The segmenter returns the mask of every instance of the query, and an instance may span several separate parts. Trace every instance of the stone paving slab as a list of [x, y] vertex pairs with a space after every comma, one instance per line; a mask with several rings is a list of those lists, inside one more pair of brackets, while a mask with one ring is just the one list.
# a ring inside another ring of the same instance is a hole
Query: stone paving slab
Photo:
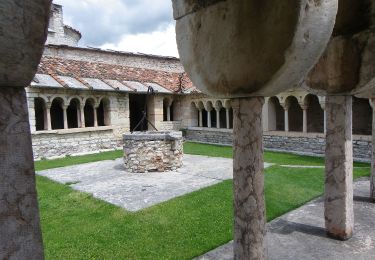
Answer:
[[[125, 171], [122, 158], [117, 160], [103, 161], [47, 170], [38, 172], [39, 175], [47, 177], [59, 183], [68, 184], [74, 189], [92, 194], [94, 197], [118, 206], [130, 211], [137, 211], [171, 199], [215, 184], [228, 179], [232, 179], [232, 159], [190, 155], [184, 155], [183, 163], [183, 167], [176, 171], [157, 173], [159, 172], [145, 173], [129, 173]], [[270, 166], [267, 163], [265, 167]]]
[[[267, 225], [268, 232], [267, 232], [268, 260], [293, 260], [298, 259], [315, 260], [319, 259], [330, 260], [375, 260], [375, 203], [369, 202], [369, 191], [370, 187], [369, 180], [363, 179], [354, 183], [354, 193], [355, 229], [353, 238], [347, 241], [339, 241], [328, 238], [325, 233], [324, 226], [323, 198], [315, 200], [301, 207], [274, 220]], [[233, 259], [233, 244], [230, 242], [198, 258], [200, 260], [226, 260]]]

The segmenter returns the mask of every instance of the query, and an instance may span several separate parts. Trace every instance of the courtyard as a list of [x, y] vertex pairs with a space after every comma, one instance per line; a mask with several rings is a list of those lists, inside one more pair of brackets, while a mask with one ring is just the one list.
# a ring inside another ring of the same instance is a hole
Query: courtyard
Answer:
[[[232, 147], [207, 145], [192, 143], [185, 143], [184, 148], [187, 160], [201, 159], [201, 165], [211, 161], [211, 167], [200, 167], [196, 160], [193, 166], [186, 165], [181, 170], [180, 175], [186, 174], [191, 180], [195, 176], [209, 181], [204, 184], [192, 187], [190, 183], [171, 183], [165, 188], [178, 188], [174, 191], [164, 190], [170, 195], [161, 200], [153, 202], [144, 209], [133, 211], [106, 202], [89, 190], [90, 185], [85, 185], [84, 175], [94, 171], [96, 172], [97, 185], [106, 183], [100, 180], [100, 175], [104, 176], [113, 174], [111, 170], [99, 169], [98, 165], [112, 165], [112, 169], [122, 155], [122, 151], [117, 151], [78, 157], [70, 157], [54, 160], [44, 160], [36, 162], [38, 192], [46, 259], [189, 259], [200, 256], [231, 241], [233, 237], [233, 184], [229, 174], [225, 170], [231, 168]], [[265, 168], [267, 218], [269, 222], [301, 206], [323, 194], [324, 159], [320, 158], [281, 153], [265, 152], [265, 159], [269, 167]], [[355, 163], [354, 174], [356, 179], [369, 177], [370, 165], [363, 163]], [[51, 175], [54, 171], [61, 173], [59, 177], [52, 177], [61, 184], [39, 175]], [[185, 167], [194, 167], [198, 174], [184, 171]], [[221, 170], [222, 174], [216, 178], [211, 174]], [[150, 185], [145, 184], [146, 193]], [[300, 232], [291, 232], [291, 234], [303, 234]], [[111, 182], [122, 187], [119, 182]], [[312, 218], [318, 219], [312, 215], [306, 221]], [[367, 208], [374, 205], [365, 204]], [[320, 212], [312, 210], [319, 216]], [[185, 191], [185, 186], [191, 187]], [[174, 174], [170, 172], [163, 175]], [[159, 195], [156, 191], [155, 198]]]

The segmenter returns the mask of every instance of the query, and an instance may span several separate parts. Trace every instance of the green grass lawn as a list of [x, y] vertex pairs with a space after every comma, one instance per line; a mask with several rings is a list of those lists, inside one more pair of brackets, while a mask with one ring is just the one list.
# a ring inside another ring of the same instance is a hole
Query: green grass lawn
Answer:
[[[233, 217], [232, 198], [232, 181], [226, 181], [135, 213], [131, 213], [117, 207], [93, 198], [90, 195], [72, 190], [69, 186], [55, 183], [43, 177], [37, 176], [37, 184], [41, 213], [41, 218], [46, 259], [188, 259], [200, 255], [225, 243], [232, 239]], [[322, 194], [324, 169], [284, 168], [276, 164], [314, 165], [323, 165], [323, 159], [302, 156], [298, 156], [280, 153], [265, 153], [266, 162], [276, 163], [265, 171], [267, 220], [271, 220], [293, 209]], [[122, 152], [112, 152], [103, 154], [75, 157], [71, 157], [64, 159], [37, 162], [36, 166], [38, 170], [106, 159], [114, 159], [120, 157]], [[231, 157], [231, 148], [188, 143], [184, 147], [185, 153], [202, 154], [212, 156]], [[368, 176], [371, 168], [355, 168], [355, 177]], [[367, 164], [358, 164], [363, 167], [370, 166]]]

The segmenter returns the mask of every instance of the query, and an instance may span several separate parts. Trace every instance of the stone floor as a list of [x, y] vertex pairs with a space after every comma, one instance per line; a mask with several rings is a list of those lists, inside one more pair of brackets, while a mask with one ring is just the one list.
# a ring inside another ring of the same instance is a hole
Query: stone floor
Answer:
[[[355, 228], [355, 233], [353, 238], [344, 242], [330, 239], [326, 237], [324, 228], [323, 207], [323, 199], [321, 198], [313, 201], [303, 206], [298, 209], [276, 219], [268, 224], [267, 240], [269, 260], [321, 259], [328, 260], [375, 260], [375, 203], [371, 203], [368, 198], [369, 194], [369, 180], [363, 179], [356, 182], [354, 186]], [[201, 260], [224, 260], [233, 259], [233, 247], [231, 242], [214, 250], [198, 258]]]
[[[129, 173], [124, 170], [122, 159], [110, 161], [103, 161], [42, 171], [37, 173], [60, 183], [69, 184], [74, 189], [92, 194], [95, 197], [126, 209], [130, 211], [137, 211], [171, 199], [218, 183], [224, 180], [232, 178], [232, 159], [218, 158], [201, 156], [185, 155], [183, 161], [183, 167], [174, 172], [159, 172], [136, 174], [138, 173]], [[270, 164], [265, 164], [266, 168]]]

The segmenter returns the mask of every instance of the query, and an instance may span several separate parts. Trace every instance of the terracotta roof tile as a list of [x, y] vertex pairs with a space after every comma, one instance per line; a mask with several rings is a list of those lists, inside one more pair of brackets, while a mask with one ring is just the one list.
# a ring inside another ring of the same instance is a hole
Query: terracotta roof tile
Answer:
[[175, 93], [182, 93], [186, 90], [196, 89], [186, 74], [174, 73], [146, 69], [142, 69], [117, 65], [95, 62], [80, 61], [51, 57], [47, 56], [43, 56], [38, 69], [38, 74], [48, 74], [57, 78], [56, 76], [66, 76], [75, 78], [79, 80], [82, 78], [92, 78], [104, 80], [116, 80], [121, 82], [126, 81], [134, 81], [144, 83], [148, 82], [155, 83]]

